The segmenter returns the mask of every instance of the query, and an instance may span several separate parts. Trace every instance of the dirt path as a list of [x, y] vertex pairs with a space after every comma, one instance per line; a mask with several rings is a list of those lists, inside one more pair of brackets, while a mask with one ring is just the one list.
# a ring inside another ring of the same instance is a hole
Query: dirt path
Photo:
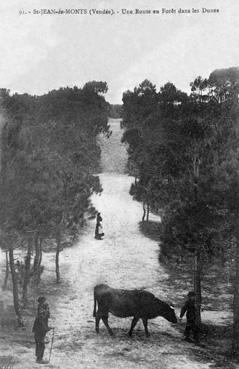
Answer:
[[[51, 363], [47, 367], [66, 369], [70, 368], [97, 369], [109, 368], [114, 369], [125, 368], [186, 369], [209, 368], [208, 364], [199, 363], [193, 358], [191, 345], [183, 343], [181, 335], [173, 326], [162, 318], [157, 318], [149, 323], [151, 337], [146, 340], [141, 322], [137, 325], [133, 338], [129, 339], [126, 335], [131, 319], [119, 319], [110, 315], [109, 321], [115, 333], [115, 337], [111, 339], [102, 323], [100, 327], [100, 335], [96, 335], [94, 329], [94, 321], [92, 317], [93, 305], [93, 288], [96, 283], [105, 282], [114, 287], [129, 288], [145, 287], [162, 299], [167, 300], [166, 292], [161, 288], [163, 281], [167, 276], [163, 268], [158, 263], [158, 244], [144, 237], [138, 230], [138, 223], [142, 214], [141, 205], [132, 199], [128, 192], [133, 179], [124, 173], [124, 167], [127, 160], [125, 147], [120, 143], [121, 132], [119, 126], [119, 120], [111, 120], [111, 126], [113, 133], [110, 139], [101, 139], [102, 153], [102, 173], [100, 177], [104, 192], [99, 196], [94, 196], [92, 200], [95, 206], [102, 214], [104, 231], [106, 235], [104, 240], [98, 241], [94, 239], [94, 233], [95, 221], [90, 222], [78, 244], [71, 248], [65, 249], [60, 256], [62, 282], [60, 289], [55, 287], [57, 297], [50, 299], [52, 314], [52, 322], [56, 327], [55, 343]], [[19, 344], [11, 350], [13, 355], [19, 362], [13, 367], [27, 369], [39, 367], [34, 361], [32, 345], [24, 348]], [[46, 267], [46, 272], [43, 281], [44, 288], [53, 290], [54, 284], [48, 282], [50, 277], [54, 278], [54, 254], [49, 262], [49, 253], [43, 263]]]

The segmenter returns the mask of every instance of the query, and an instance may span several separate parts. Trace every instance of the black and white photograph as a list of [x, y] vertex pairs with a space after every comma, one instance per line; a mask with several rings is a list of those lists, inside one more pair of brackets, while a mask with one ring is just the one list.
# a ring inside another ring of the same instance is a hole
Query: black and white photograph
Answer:
[[10, 0], [0, 2], [0, 323], [0, 369], [149, 369], [239, 369], [239, 0]]

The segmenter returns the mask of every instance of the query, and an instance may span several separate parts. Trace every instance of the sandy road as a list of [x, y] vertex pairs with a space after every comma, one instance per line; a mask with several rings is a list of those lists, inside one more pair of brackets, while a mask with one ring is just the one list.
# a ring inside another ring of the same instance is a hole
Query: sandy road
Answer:
[[[127, 159], [125, 147], [120, 143], [121, 133], [119, 126], [119, 120], [111, 120], [111, 126], [113, 133], [109, 140], [101, 138], [102, 156], [102, 171], [100, 177], [103, 188], [103, 193], [92, 198], [93, 203], [103, 216], [103, 224], [105, 235], [104, 240], [100, 241], [94, 240], [94, 233], [95, 221], [91, 221], [87, 227], [78, 244], [71, 248], [65, 249], [60, 256], [62, 283], [50, 301], [52, 313], [52, 323], [57, 327], [51, 364], [45, 366], [64, 369], [77, 368], [89, 369], [148, 368], [153, 369], [180, 368], [185, 369], [208, 368], [208, 364], [200, 363], [194, 360], [191, 354], [191, 346], [182, 342], [182, 338], [173, 325], [161, 318], [157, 318], [149, 323], [150, 338], [145, 338], [141, 322], [137, 325], [133, 338], [129, 339], [126, 335], [131, 319], [119, 319], [110, 315], [109, 322], [115, 333], [115, 337], [111, 339], [101, 322], [99, 335], [95, 334], [92, 315], [93, 307], [93, 288], [96, 283], [105, 282], [114, 287], [129, 288], [136, 288], [145, 287], [162, 299], [168, 300], [166, 294], [161, 288], [164, 280], [167, 276], [163, 268], [158, 262], [158, 247], [157, 243], [146, 238], [139, 232], [138, 223], [142, 215], [141, 205], [132, 199], [128, 192], [133, 179], [124, 173], [124, 167]], [[17, 346], [12, 352], [14, 356], [18, 356], [18, 362], [15, 367], [27, 369], [38, 367], [34, 362], [32, 347], [26, 347], [19, 352], [21, 346]], [[54, 275], [54, 254], [49, 260], [49, 254], [42, 260], [47, 269], [43, 279], [44, 288], [51, 290], [54, 286], [48, 283], [49, 278]]]

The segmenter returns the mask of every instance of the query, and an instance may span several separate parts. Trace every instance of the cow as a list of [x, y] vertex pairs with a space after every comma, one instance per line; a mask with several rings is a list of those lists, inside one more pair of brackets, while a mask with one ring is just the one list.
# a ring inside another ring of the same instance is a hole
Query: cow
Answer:
[[[108, 323], [108, 316], [109, 312], [118, 317], [123, 318], [132, 316], [133, 318], [128, 334], [131, 338], [134, 327], [141, 318], [145, 329], [145, 333], [148, 338], [149, 332], [147, 327], [148, 319], [152, 319], [158, 316], [161, 316], [172, 323], [177, 323], [177, 318], [174, 310], [171, 306], [155, 297], [153, 294], [147, 291], [138, 289], [130, 290], [116, 289], [112, 288], [105, 284], [100, 284], [95, 286], [94, 291], [94, 304], [93, 317], [95, 317], [95, 327], [96, 333], [99, 333], [99, 325], [100, 319], [102, 319], [110, 335], [114, 335]], [[98, 310], [96, 313], [96, 302], [98, 305]]]

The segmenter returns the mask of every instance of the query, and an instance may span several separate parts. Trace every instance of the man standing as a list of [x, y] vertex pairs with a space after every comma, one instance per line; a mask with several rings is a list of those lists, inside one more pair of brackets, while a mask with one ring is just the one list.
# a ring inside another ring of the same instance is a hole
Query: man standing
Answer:
[[40, 364], [42, 364], [46, 363], [43, 359], [44, 352], [45, 348], [45, 337], [47, 332], [53, 328], [48, 327], [48, 320], [50, 316], [49, 307], [49, 306], [44, 296], [42, 296], [38, 298], [38, 304], [37, 315], [35, 319], [32, 331], [34, 332], [34, 336], [36, 345], [36, 349], [35, 353], [36, 357], [36, 362]]
[[196, 322], [196, 314], [195, 297], [195, 293], [193, 292], [189, 292], [188, 294], [188, 298], [183, 306], [181, 310], [180, 317], [180, 322], [186, 312], [186, 318], [187, 320], [185, 329], [184, 333], [185, 339], [188, 342], [192, 342], [190, 338], [190, 333], [192, 332], [193, 333], [193, 337], [196, 344], [199, 344], [199, 328]]

